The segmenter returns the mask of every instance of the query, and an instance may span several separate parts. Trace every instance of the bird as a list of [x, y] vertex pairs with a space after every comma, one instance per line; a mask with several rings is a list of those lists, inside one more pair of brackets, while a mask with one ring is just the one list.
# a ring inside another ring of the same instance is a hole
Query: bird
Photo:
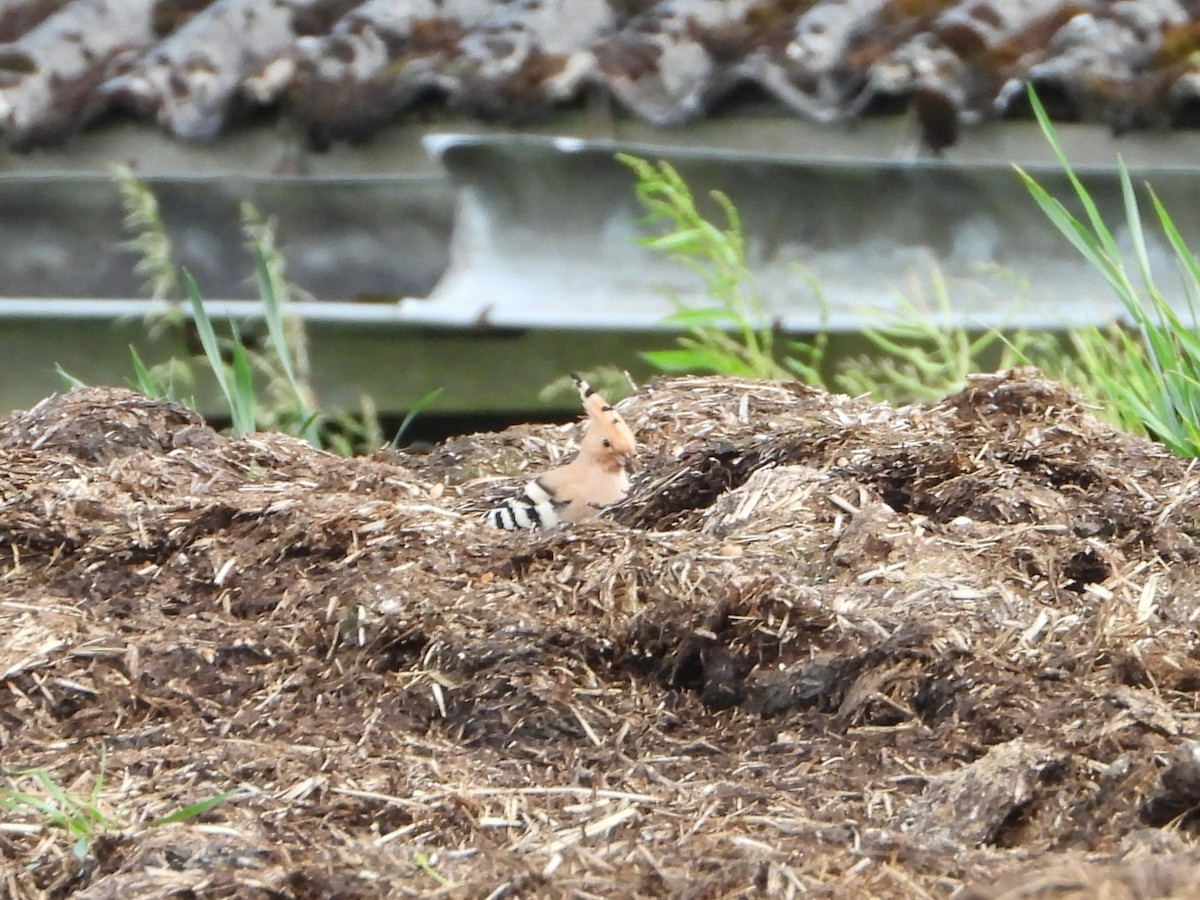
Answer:
[[520, 492], [504, 501], [486, 515], [486, 522], [493, 527], [506, 530], [550, 528], [562, 523], [578, 523], [595, 517], [601, 509], [624, 499], [630, 488], [637, 450], [635, 436], [621, 415], [577, 373], [571, 373], [589, 421], [577, 455], [571, 462], [546, 472], [526, 485]]

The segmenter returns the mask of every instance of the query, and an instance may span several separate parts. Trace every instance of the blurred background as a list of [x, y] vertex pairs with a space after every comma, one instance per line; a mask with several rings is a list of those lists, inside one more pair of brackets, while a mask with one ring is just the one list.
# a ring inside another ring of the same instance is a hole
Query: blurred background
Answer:
[[[775, 333], [801, 343], [826, 334], [832, 358], [857, 352], [864, 327], [911, 308], [952, 327], [1060, 329], [1121, 319], [1124, 308], [1038, 209], [1012, 168], [1020, 164], [1057, 194], [1068, 184], [1031, 112], [1025, 86], [1033, 85], [1056, 123], [1066, 152], [1104, 214], [1121, 218], [1118, 154], [1163, 197], [1185, 235], [1200, 223], [1195, 126], [1200, 122], [1200, 8], [1177, 2], [885, 2], [881, 0], [140, 0], [1, 0], [0, 14], [0, 413], [34, 404], [72, 378], [97, 385], [132, 381], [130, 344], [153, 371], [202, 351], [179, 272], [190, 273], [220, 334], [233, 320], [252, 349], [267, 336], [253, 242], [267, 242], [312, 404], [379, 418], [386, 433], [417, 407], [424, 437], [538, 417], [573, 417], [578, 404], [568, 391], [543, 390], [571, 370], [622, 372], [643, 380], [656, 369], [641, 353], [674, 345], [673, 312], [711, 302], [703, 275], [638, 242], [650, 233], [632, 172], [614, 153], [672, 162], [706, 213], [722, 218], [707, 192], [721, 189], [739, 210], [757, 312]], [[216, 383], [200, 374], [185, 390], [207, 414], [227, 418]], [[1171, 249], [1150, 235], [1150, 265], [1169, 271]]]

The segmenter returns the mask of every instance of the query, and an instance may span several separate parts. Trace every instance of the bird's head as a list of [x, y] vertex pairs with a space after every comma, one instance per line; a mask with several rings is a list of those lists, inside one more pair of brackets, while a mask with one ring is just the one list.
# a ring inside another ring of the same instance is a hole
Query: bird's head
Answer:
[[595, 458], [607, 467], [620, 468], [632, 472], [635, 468], [637, 447], [634, 435], [622, 416], [599, 394], [592, 389], [585, 380], [573, 373], [572, 377], [578, 387], [582, 403], [589, 419], [589, 426], [581, 444], [581, 453]]

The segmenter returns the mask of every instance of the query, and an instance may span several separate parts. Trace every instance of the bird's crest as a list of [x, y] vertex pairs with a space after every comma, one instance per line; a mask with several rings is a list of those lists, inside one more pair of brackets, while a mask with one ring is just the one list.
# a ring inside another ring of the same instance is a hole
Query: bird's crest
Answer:
[[571, 373], [571, 377], [577, 386], [584, 409], [589, 418], [589, 426], [581, 445], [581, 450], [601, 455], [609, 454], [625, 468], [632, 466], [636, 453], [636, 440], [631, 430], [621, 415], [577, 373]]

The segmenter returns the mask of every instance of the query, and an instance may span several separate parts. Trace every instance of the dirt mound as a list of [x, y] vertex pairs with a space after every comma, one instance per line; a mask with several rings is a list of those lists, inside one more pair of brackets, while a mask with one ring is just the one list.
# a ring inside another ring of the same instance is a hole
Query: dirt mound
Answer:
[[[146, 898], [184, 892], [203, 897], [588, 896], [823, 896], [1160, 897], [1197, 893], [1198, 759], [1200, 474], [1156, 445], [1113, 432], [1032, 369], [981, 378], [939, 405], [898, 409], [790, 385], [696, 378], [659, 382], [619, 406], [646, 449], [631, 498], [592, 525], [529, 535], [489, 530], [478, 519], [489, 504], [568, 451], [577, 428], [528, 427], [449, 441], [425, 457], [336, 458], [278, 434], [226, 440], [185, 410], [115, 389], [74, 391], [0, 423], [0, 758], [9, 772], [36, 767], [81, 798], [104, 771], [96, 802], [113, 824], [81, 861], [39, 815], [0, 811], [0, 895]], [[240, 793], [185, 824], [139, 826], [234, 788]], [[9, 775], [8, 785], [44, 795], [38, 777]]]

